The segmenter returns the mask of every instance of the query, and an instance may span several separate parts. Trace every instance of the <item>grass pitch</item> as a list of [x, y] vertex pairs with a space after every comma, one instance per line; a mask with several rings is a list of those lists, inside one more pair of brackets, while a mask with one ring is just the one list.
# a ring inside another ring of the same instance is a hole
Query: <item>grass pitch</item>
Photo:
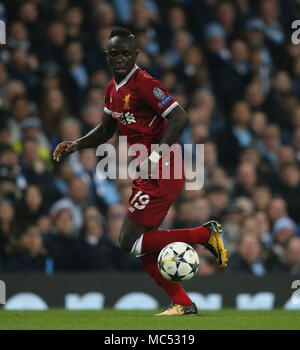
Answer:
[[153, 314], [162, 310], [142, 311], [122, 311], [111, 309], [106, 309], [98, 311], [71, 311], [63, 309], [52, 309], [45, 311], [6, 311], [2, 309], [0, 312], [0, 330], [300, 330], [300, 311], [287, 311], [279, 309], [268, 311], [242, 311], [231, 309], [225, 309], [218, 311], [199, 311], [198, 315], [163, 317], [152, 316]]

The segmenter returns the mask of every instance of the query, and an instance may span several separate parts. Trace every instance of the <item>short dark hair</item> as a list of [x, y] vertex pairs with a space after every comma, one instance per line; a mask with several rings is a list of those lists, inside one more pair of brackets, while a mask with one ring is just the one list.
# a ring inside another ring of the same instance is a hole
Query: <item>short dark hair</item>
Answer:
[[118, 28], [113, 28], [109, 36], [109, 39], [115, 36], [118, 36], [130, 38], [131, 36], [134, 37], [134, 34], [129, 31], [128, 29], [120, 27], [116, 27]]
[[134, 49], [136, 49], [137, 48], [136, 39], [135, 35], [129, 30], [125, 28], [121, 27], [116, 27], [118, 28], [113, 28], [109, 36], [109, 40], [110, 39], [116, 36], [124, 38], [128, 40]]

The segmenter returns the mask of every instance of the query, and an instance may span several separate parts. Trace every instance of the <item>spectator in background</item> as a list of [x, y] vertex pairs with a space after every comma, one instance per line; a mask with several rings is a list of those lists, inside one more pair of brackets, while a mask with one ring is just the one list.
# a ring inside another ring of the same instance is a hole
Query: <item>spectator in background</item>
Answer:
[[10, 111], [11, 115], [11, 119], [8, 120], [8, 124], [10, 129], [11, 138], [11, 142], [17, 142], [21, 140], [21, 130], [22, 124], [27, 117], [29, 117], [30, 113], [30, 109], [29, 102], [26, 96], [22, 95], [16, 95], [11, 101], [11, 106]]
[[235, 25], [236, 21], [236, 12], [234, 4], [232, 2], [222, 0], [224, 1], [221, 1], [217, 4], [216, 13], [217, 20], [222, 26], [225, 32], [227, 37], [229, 40], [235, 37], [236, 33], [235, 34], [236, 29]]
[[83, 61], [84, 56], [84, 52], [83, 47], [80, 41], [76, 40], [72, 40], [66, 44], [64, 51], [64, 56], [65, 66], [62, 70], [61, 76], [62, 88], [67, 100], [67, 102], [73, 115], [77, 116], [81, 105], [83, 101], [82, 95], [87, 91], [88, 85], [88, 71]]
[[85, 61], [89, 70], [93, 72], [94, 72], [99, 69], [107, 71], [109, 70], [108, 64], [106, 60], [105, 49], [106, 43], [110, 33], [111, 29], [110, 27], [105, 27], [107, 26], [101, 27], [101, 26], [97, 28], [96, 32], [96, 36], [93, 42], [90, 46], [86, 51]]
[[[249, 61], [249, 50], [246, 42], [240, 39], [236, 39], [231, 42], [230, 48], [230, 58], [225, 61], [221, 61], [218, 66], [214, 67], [216, 80], [214, 81], [215, 91], [217, 96], [221, 102], [221, 106], [227, 111], [230, 109], [234, 102], [242, 98], [246, 87], [250, 80], [251, 76]], [[225, 83], [231, 81], [230, 85]]]
[[221, 187], [225, 189], [230, 192], [232, 191], [232, 182], [227, 173], [224, 167], [218, 166], [214, 166], [211, 170], [209, 176], [209, 180], [207, 183], [211, 186]]
[[52, 258], [54, 271], [69, 271], [76, 270], [77, 264], [77, 254], [78, 244], [77, 240], [73, 235], [73, 223], [74, 219], [73, 214], [67, 207], [62, 207], [56, 211], [53, 215], [53, 225], [52, 232], [44, 236], [44, 240], [46, 248], [50, 257]]
[[15, 21], [10, 24], [10, 27], [7, 40], [7, 44], [9, 49], [12, 50], [20, 49], [21, 50], [28, 50], [30, 47], [30, 41], [28, 36], [28, 32], [23, 22], [19, 21]]
[[11, 243], [18, 232], [15, 209], [13, 204], [11, 201], [2, 198], [0, 201], [0, 253], [1, 255], [5, 255], [6, 251], [6, 249]]
[[208, 175], [218, 164], [218, 156], [217, 145], [211, 140], [207, 140], [204, 144], [204, 170], [206, 174], [206, 177], [210, 177]]
[[187, 200], [182, 200], [177, 203], [176, 204], [176, 216], [174, 221], [173, 226], [175, 229], [181, 227], [192, 227], [197, 225], [194, 225], [193, 208], [193, 203], [189, 200], [185, 199]]
[[278, 150], [277, 156], [278, 162], [278, 168], [281, 169], [285, 167], [286, 165], [297, 162], [296, 161], [296, 157], [295, 152], [293, 148], [287, 145], [282, 145]]
[[20, 81], [24, 84], [27, 89], [28, 94], [31, 98], [35, 98], [37, 93], [38, 81], [37, 69], [38, 70], [39, 63], [35, 56], [29, 54], [29, 53], [26, 49], [16, 48], [12, 53], [10, 61], [9, 70], [10, 77]]
[[252, 136], [249, 129], [251, 114], [249, 107], [245, 102], [237, 102], [233, 105], [232, 116], [232, 120], [233, 124], [232, 128], [232, 132], [238, 141], [238, 144], [240, 148], [244, 148], [248, 147], [252, 145]]
[[293, 146], [295, 150], [296, 157], [298, 162], [300, 161], [300, 127], [298, 127], [298, 128], [294, 130], [293, 139], [292, 137]]
[[264, 0], [260, 2], [259, 13], [260, 18], [264, 21], [266, 36], [273, 44], [278, 45], [282, 45], [284, 42], [284, 34], [279, 21], [278, 20], [280, 9], [279, 2], [276, 0]]
[[245, 196], [250, 197], [252, 193], [252, 192], [258, 183], [258, 178], [257, 173], [255, 168], [252, 164], [246, 163], [244, 162], [239, 165], [237, 169], [236, 176], [236, 183], [234, 187], [234, 196]]
[[268, 164], [274, 168], [276, 168], [277, 164], [277, 153], [279, 148], [281, 144], [280, 135], [280, 130], [277, 124], [269, 124], [265, 129], [264, 134], [263, 132], [262, 142], [259, 144], [258, 149], [262, 157]]
[[235, 251], [237, 242], [238, 242], [240, 235], [240, 226], [243, 219], [242, 209], [235, 202], [231, 202], [224, 210], [222, 220], [223, 218], [223, 232], [226, 243], [227, 250], [229, 257]]
[[262, 111], [266, 112], [265, 107], [266, 100], [266, 96], [264, 94], [263, 85], [260, 79], [253, 79], [248, 83], [246, 84], [243, 96], [244, 99], [248, 104], [252, 112], [258, 111]]
[[277, 124], [280, 128], [288, 128], [290, 125], [292, 110], [290, 106], [289, 100], [292, 95], [291, 86], [291, 81], [290, 76], [288, 72], [283, 70], [276, 72], [271, 83], [271, 88], [265, 102], [264, 110], [267, 114], [270, 121]]
[[87, 104], [83, 109], [81, 117], [82, 123], [83, 121], [84, 128], [83, 128], [85, 132], [88, 132], [95, 127], [101, 122], [102, 116], [101, 107], [95, 104]]
[[25, 25], [28, 32], [32, 47], [33, 47], [37, 46], [39, 42], [42, 38], [42, 24], [40, 20], [40, 16], [39, 9], [37, 5], [34, 1], [28, 1], [21, 4], [18, 11], [18, 15], [20, 19]]
[[31, 223], [25, 230], [20, 232], [20, 235], [16, 239], [9, 247], [7, 256], [5, 260], [5, 269], [10, 272], [46, 272], [47, 266], [50, 262], [47, 256], [47, 252], [43, 244], [43, 241], [39, 227]]
[[267, 117], [265, 113], [261, 111], [257, 111], [252, 113], [250, 123], [250, 128], [252, 135], [253, 142], [253, 146], [257, 148], [267, 125]]
[[102, 246], [105, 242], [104, 234], [102, 225], [100, 220], [96, 218], [85, 220], [81, 234], [78, 245], [77, 262], [77, 266], [79, 270], [91, 270], [106, 271], [106, 256], [102, 254], [101, 250]]
[[197, 272], [199, 276], [200, 275], [203, 276], [207, 276], [212, 275], [218, 272], [218, 268], [215, 262], [211, 256], [203, 256], [203, 252], [200, 259], [200, 265]]
[[7, 84], [4, 89], [3, 93], [2, 102], [2, 107], [4, 111], [5, 112], [9, 112], [14, 105], [13, 100], [18, 96], [24, 96], [26, 92], [26, 89], [24, 85], [21, 81], [12, 79], [7, 82]]
[[242, 219], [244, 219], [248, 217], [249, 216], [253, 216], [255, 210], [254, 205], [250, 198], [246, 196], [240, 196], [235, 198], [235, 204], [241, 211]]
[[285, 259], [284, 259], [287, 270], [291, 275], [300, 275], [300, 238], [298, 237], [292, 237], [288, 242], [286, 246], [285, 253]]
[[60, 65], [63, 63], [63, 57], [64, 47], [66, 43], [67, 36], [66, 33], [66, 29], [64, 23], [59, 21], [55, 20], [48, 25], [46, 35], [46, 40], [39, 45], [36, 49], [36, 53], [42, 63], [50, 61], [51, 62], [55, 62]]
[[0, 177], [4, 178], [8, 178], [12, 180], [17, 187], [22, 190], [27, 186], [27, 182], [25, 177], [19, 164], [19, 156], [11, 146], [7, 145], [8, 146], [3, 146], [0, 150]]
[[258, 276], [265, 275], [266, 271], [260, 256], [261, 254], [261, 245], [259, 239], [257, 235], [253, 233], [247, 233], [242, 235], [237, 247], [237, 251], [231, 256], [230, 261], [228, 268], [229, 271], [235, 272], [252, 274]]
[[251, 192], [251, 198], [255, 206], [255, 209], [261, 211], [266, 212], [268, 209], [270, 205], [272, 199], [272, 195], [271, 191], [269, 187], [265, 185], [256, 185]]
[[11, 145], [11, 140], [10, 129], [7, 121], [1, 121], [0, 124], [0, 151], [3, 147], [4, 148]]
[[68, 109], [66, 101], [64, 96], [62, 92], [59, 88], [54, 88], [46, 91], [41, 104], [40, 109], [40, 116], [43, 124], [43, 128], [46, 132], [47, 136], [51, 142], [52, 150], [59, 139], [59, 129], [62, 121], [68, 117]]
[[210, 203], [211, 211], [211, 217], [215, 219], [216, 220], [220, 220], [222, 217], [223, 213], [225, 209], [229, 203], [230, 197], [228, 191], [222, 187], [214, 186], [215, 187], [211, 187], [206, 190], [206, 195]]
[[284, 260], [284, 251], [290, 239], [296, 235], [296, 226], [294, 222], [288, 217], [282, 217], [274, 222], [273, 229], [273, 237], [272, 248], [271, 246], [272, 251], [277, 257], [279, 261], [283, 262]]
[[106, 2], [101, 2], [97, 3], [97, 1], [94, 6], [93, 12], [91, 17], [92, 17], [94, 27], [102, 27], [111, 28], [115, 23], [116, 15], [113, 7], [110, 3]]
[[64, 14], [64, 18], [63, 18], [68, 38], [77, 40], [84, 41], [85, 37], [83, 29], [83, 16], [82, 9], [78, 6], [71, 6], [69, 7], [68, 7]]
[[[45, 165], [48, 170], [53, 170], [53, 165], [51, 159], [51, 147], [49, 142], [42, 128], [42, 123], [38, 117], [28, 117], [23, 121], [21, 130], [22, 132], [22, 139], [31, 139], [37, 142], [38, 150], [38, 155]], [[22, 153], [22, 142], [17, 142], [12, 144], [18, 153]]]
[[177, 66], [180, 62], [185, 52], [191, 44], [192, 44], [193, 40], [190, 34], [187, 30], [183, 29], [177, 29], [174, 34], [171, 47], [165, 51], [164, 55], [162, 56], [163, 62], [163, 67], [166, 69], [171, 69]]
[[262, 19], [257, 18], [253, 18], [248, 20], [245, 24], [245, 36], [251, 50], [253, 49], [258, 51], [260, 53], [260, 57], [262, 66], [268, 69], [272, 67], [273, 62], [272, 61], [272, 57], [270, 51], [267, 47], [265, 41], [266, 36], [265, 29], [265, 25]]
[[[82, 126], [80, 122], [81, 121], [76, 118], [70, 117], [63, 119], [61, 123], [60, 124], [59, 141], [67, 139], [70, 140], [75, 140], [81, 137], [82, 130]], [[69, 156], [67, 160], [69, 163], [78, 162], [79, 153], [75, 153]]]
[[213, 74], [213, 70], [217, 63], [222, 63], [225, 61], [229, 60], [230, 56], [230, 52], [227, 46], [226, 38], [226, 34], [222, 26], [217, 22], [212, 22], [207, 25], [205, 32], [205, 42], [207, 50], [208, 58], [209, 56], [208, 62], [212, 76], [215, 78], [218, 76]]
[[4, 104], [3, 103], [3, 97], [6, 84], [7, 86], [8, 80], [8, 72], [6, 67], [4, 63], [2, 62], [0, 62], [0, 105]]
[[209, 220], [211, 216], [211, 212], [210, 203], [208, 199], [204, 197], [197, 197], [191, 202], [193, 203], [192, 208], [192, 219], [193, 221], [197, 226], [209, 221]]
[[70, 163], [68, 162], [61, 162], [56, 169], [56, 173], [54, 181], [55, 181], [55, 185], [59, 192], [62, 197], [63, 197], [67, 196], [68, 192], [68, 185], [71, 179], [75, 174], [73, 169]]
[[55, 215], [59, 210], [63, 208], [67, 208], [72, 214], [72, 231], [75, 236], [77, 236], [83, 224], [83, 211], [86, 206], [96, 204], [91, 201], [90, 202], [88, 197], [89, 193], [88, 188], [85, 182], [78, 176], [74, 175], [69, 181], [68, 186], [68, 194], [54, 203], [50, 210], [51, 213]]
[[281, 197], [279, 196], [273, 196], [269, 206], [268, 209], [268, 214], [272, 227], [276, 220], [280, 219], [281, 218], [288, 217], [288, 209], [286, 201]]
[[49, 63], [46, 63], [41, 66], [40, 75], [39, 87], [38, 98], [38, 102], [39, 114], [41, 114], [41, 106], [44, 102], [44, 97], [47, 95], [48, 91], [55, 89], [60, 89], [59, 68], [59, 67], [56, 63], [52, 62], [47, 62]]
[[26, 179], [27, 183], [34, 184], [42, 189], [49, 204], [50, 205], [56, 200], [59, 194], [55, 186], [54, 179], [53, 175], [51, 171], [47, 170], [45, 163], [41, 158], [39, 154], [39, 149], [37, 140], [32, 138], [27, 138], [22, 141], [22, 153], [20, 157], [20, 164], [23, 173]]
[[250, 121], [251, 115], [248, 104], [243, 101], [239, 101], [234, 104], [230, 116], [231, 118], [230, 122], [225, 129], [220, 131], [217, 136], [217, 140], [219, 159], [221, 164], [225, 166], [231, 170], [234, 170], [240, 153], [242, 149], [248, 147], [252, 145], [252, 137], [249, 126], [250, 126]]
[[278, 191], [281, 195], [286, 201], [288, 207], [288, 211], [291, 217], [299, 224], [300, 222], [300, 215], [299, 211], [300, 203], [300, 171], [299, 166], [296, 162], [292, 162], [282, 166], [281, 171], [281, 180], [278, 187]]
[[24, 191], [21, 201], [18, 203], [17, 207], [16, 216], [17, 222], [23, 226], [27, 226], [33, 222], [37, 222], [42, 216], [46, 215], [48, 208], [47, 209], [45, 198], [44, 199], [40, 188], [34, 185], [28, 185]]
[[256, 225], [257, 225], [256, 229], [263, 247], [267, 249], [270, 249], [272, 241], [272, 236], [270, 224], [266, 211], [260, 210], [255, 212]]

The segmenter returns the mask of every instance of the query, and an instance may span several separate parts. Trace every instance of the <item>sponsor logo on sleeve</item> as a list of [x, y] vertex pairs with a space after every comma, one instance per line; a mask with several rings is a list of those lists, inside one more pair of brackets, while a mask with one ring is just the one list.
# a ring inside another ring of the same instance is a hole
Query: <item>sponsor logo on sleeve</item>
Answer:
[[167, 96], [161, 100], [158, 104], [158, 107], [162, 109], [167, 104], [173, 99], [171, 96]]

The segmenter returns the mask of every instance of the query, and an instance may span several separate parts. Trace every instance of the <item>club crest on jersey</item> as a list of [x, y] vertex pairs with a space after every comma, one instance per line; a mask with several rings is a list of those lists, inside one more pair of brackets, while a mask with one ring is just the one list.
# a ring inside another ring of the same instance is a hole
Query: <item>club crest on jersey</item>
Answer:
[[130, 108], [129, 101], [130, 103], [130, 96], [132, 95], [128, 94], [124, 97], [124, 110], [129, 110]]
[[153, 94], [155, 98], [156, 96], [156, 98], [161, 100], [162, 99], [165, 97], [165, 94], [163, 90], [158, 87], [155, 87], [153, 90]]

